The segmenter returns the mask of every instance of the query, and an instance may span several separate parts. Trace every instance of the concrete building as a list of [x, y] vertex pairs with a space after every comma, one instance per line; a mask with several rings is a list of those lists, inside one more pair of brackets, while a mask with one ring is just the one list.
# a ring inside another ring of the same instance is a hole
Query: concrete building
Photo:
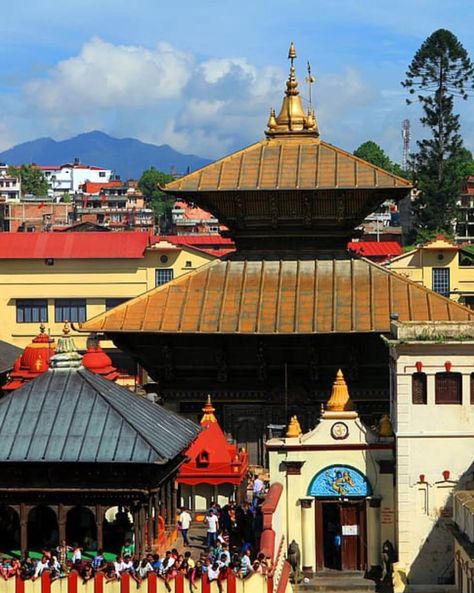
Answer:
[[[196, 269], [200, 266], [213, 260], [214, 256], [192, 247], [167, 242], [160, 238], [153, 238], [145, 233], [130, 232], [114, 233], [100, 232], [72, 233], [0, 233], [0, 283], [2, 287], [0, 298], [0, 307], [2, 322], [0, 329], [0, 339], [23, 348], [36, 336], [39, 324], [43, 322], [52, 337], [59, 337], [65, 320], [76, 323], [92, 317], [152, 288]], [[86, 338], [81, 336], [77, 340], [78, 346], [85, 350]]]
[[444, 236], [440, 235], [431, 241], [390, 260], [385, 264], [388, 268], [423, 286], [451, 299], [470, 306], [474, 305], [474, 253], [448, 240]]
[[53, 197], [60, 196], [66, 193], [72, 194], [79, 191], [80, 187], [87, 181], [101, 183], [110, 181], [112, 174], [112, 170], [99, 167], [84, 165], [80, 163], [79, 159], [75, 159], [74, 162], [51, 166], [36, 165], [43, 173], [48, 183], [48, 195]]

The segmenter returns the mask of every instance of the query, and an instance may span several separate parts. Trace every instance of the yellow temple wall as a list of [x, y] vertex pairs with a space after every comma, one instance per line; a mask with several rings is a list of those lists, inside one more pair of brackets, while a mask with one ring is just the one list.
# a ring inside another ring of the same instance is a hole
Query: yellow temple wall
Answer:
[[[282, 496], [284, 499], [280, 505], [282, 515], [281, 519], [286, 541], [290, 543], [293, 539], [299, 544], [302, 555], [302, 565], [315, 567], [316, 551], [316, 535], [315, 498], [309, 495], [309, 490], [312, 480], [322, 469], [334, 465], [348, 465], [358, 470], [367, 477], [373, 489], [373, 497], [381, 498], [381, 508], [371, 508], [367, 500], [367, 541], [368, 545], [367, 562], [369, 566], [381, 565], [382, 543], [387, 539], [393, 543], [395, 539], [393, 474], [379, 474], [378, 460], [393, 458], [392, 450], [365, 450], [345, 449], [342, 443], [340, 449], [293, 451], [289, 448], [269, 452], [269, 461], [271, 482], [279, 482], [284, 485]], [[301, 475], [289, 475], [285, 468], [285, 462], [302, 462]], [[353, 444], [359, 441], [355, 428], [349, 440]], [[302, 499], [311, 501], [310, 506], [302, 504]], [[347, 422], [351, 431], [354, 421]], [[294, 439], [286, 439], [287, 442]]]
[[[172, 269], [175, 278], [189, 272], [214, 259], [211, 255], [188, 248], [163, 249], [154, 247], [147, 250], [141, 259], [55, 259], [52, 266], [46, 265], [44, 259], [18, 260], [0, 259], [0, 317], [2, 321], [0, 325], [0, 339], [23, 348], [39, 333], [39, 322], [29, 323], [17, 323], [16, 310], [16, 299], [48, 299], [48, 319], [45, 323], [48, 332], [56, 339], [62, 334], [63, 322], [55, 322], [55, 298], [86, 298], [87, 318], [91, 318], [105, 311], [107, 298], [133, 298], [155, 287], [155, 271], [159, 269]], [[87, 336], [73, 332], [76, 344], [81, 349], [85, 349]], [[102, 347], [113, 348], [112, 342], [103, 342]], [[84, 241], [87, 241], [87, 233], [84, 233]], [[160, 261], [165, 255], [168, 261]]]

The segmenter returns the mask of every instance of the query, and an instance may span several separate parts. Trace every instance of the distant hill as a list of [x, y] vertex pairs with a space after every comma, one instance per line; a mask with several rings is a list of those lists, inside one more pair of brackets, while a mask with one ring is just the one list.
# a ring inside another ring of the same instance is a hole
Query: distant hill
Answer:
[[59, 165], [71, 161], [75, 158], [79, 158], [82, 163], [112, 169], [125, 180], [131, 178], [139, 178], [144, 170], [152, 166], [168, 174], [173, 166], [177, 173], [186, 173], [187, 169], [195, 170], [211, 162], [196, 155], [187, 155], [177, 152], [168, 145], [159, 145], [148, 144], [132, 138], [118, 139], [98, 131], [84, 133], [64, 141], [56, 141], [50, 138], [42, 138], [20, 144], [0, 153], [0, 161], [12, 165], [16, 165], [24, 163], [35, 163], [41, 165]]

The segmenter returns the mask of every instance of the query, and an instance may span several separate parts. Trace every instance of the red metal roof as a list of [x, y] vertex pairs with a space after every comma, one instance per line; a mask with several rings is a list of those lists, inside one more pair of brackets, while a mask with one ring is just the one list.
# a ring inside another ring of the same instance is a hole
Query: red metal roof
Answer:
[[369, 258], [374, 257], [392, 257], [400, 255], [402, 251], [400, 244], [395, 241], [383, 241], [379, 242], [363, 241], [358, 242], [348, 242], [348, 249], [354, 252]]
[[107, 182], [94, 182], [86, 181], [82, 186], [83, 192], [89, 194], [98, 194], [104, 189], [116, 188], [123, 187], [124, 183], [119, 180], [115, 180]]
[[95, 232], [46, 233], [40, 232], [32, 233], [6, 232], [0, 233], [0, 259], [100, 259], [123, 258], [142, 258], [149, 241], [148, 233], [131, 232], [111, 233]]

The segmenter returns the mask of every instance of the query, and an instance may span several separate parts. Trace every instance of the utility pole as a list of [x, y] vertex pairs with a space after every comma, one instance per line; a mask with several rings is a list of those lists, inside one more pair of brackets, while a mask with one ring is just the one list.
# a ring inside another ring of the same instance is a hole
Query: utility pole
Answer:
[[403, 141], [402, 164], [402, 169], [407, 172], [408, 169], [408, 164], [410, 148], [411, 132], [410, 120], [406, 119], [402, 123], [402, 129], [401, 133]]

